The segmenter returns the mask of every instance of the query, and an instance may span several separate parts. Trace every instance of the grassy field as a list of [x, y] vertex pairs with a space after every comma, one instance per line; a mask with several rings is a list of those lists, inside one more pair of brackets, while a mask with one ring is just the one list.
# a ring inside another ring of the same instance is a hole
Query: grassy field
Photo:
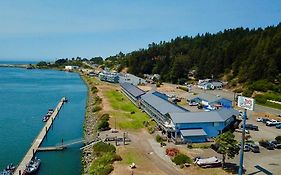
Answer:
[[110, 112], [110, 116], [114, 118], [112, 119], [115, 120], [116, 118], [116, 123], [119, 128], [124, 129], [137, 129], [144, 128], [143, 122], [145, 121], [149, 121], [149, 117], [144, 113], [139, 110], [129, 99], [120, 92], [115, 90], [107, 90], [109, 91], [105, 91], [105, 95], [107, 98], [111, 106], [111, 107], [115, 110]]

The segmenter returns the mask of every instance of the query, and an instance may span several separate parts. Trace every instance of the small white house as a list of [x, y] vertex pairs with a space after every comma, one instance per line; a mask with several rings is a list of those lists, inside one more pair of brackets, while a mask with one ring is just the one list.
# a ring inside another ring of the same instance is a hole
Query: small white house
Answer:
[[65, 70], [70, 71], [74, 70], [79, 68], [79, 66], [65, 66]]

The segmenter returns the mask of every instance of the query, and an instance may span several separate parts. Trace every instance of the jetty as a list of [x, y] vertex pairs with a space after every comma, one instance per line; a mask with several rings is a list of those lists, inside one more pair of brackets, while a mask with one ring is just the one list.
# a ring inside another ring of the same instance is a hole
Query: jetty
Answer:
[[0, 64], [0, 67], [6, 67], [19, 68], [27, 68], [30, 66], [27, 64]]
[[47, 134], [55, 119], [58, 115], [60, 110], [64, 104], [67, 100], [66, 97], [63, 97], [58, 104], [54, 110], [54, 111], [47, 122], [46, 122], [44, 126], [38, 135], [34, 140], [30, 148], [27, 152], [22, 160], [18, 166], [14, 173], [14, 175], [22, 175], [26, 167], [26, 166], [34, 156], [37, 151], [50, 151], [56, 149], [54, 148], [49, 148], [43, 149], [45, 148], [39, 148], [39, 147], [43, 141]]

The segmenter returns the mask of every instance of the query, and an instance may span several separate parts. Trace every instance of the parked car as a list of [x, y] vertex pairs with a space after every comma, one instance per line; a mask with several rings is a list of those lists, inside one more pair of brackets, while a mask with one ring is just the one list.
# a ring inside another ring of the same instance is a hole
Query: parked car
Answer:
[[281, 124], [279, 124], [277, 125], [276, 126], [277, 129], [281, 129]]
[[262, 123], [267, 123], [265, 122], [270, 121], [270, 119], [266, 118], [262, 118]]
[[[251, 124], [246, 124], [245, 128], [249, 130], [253, 130], [258, 131], [258, 129], [259, 131], [258, 126]], [[243, 128], [243, 124], [239, 127], [242, 129]]]
[[248, 143], [250, 150], [255, 153], [259, 153], [260, 151], [259, 146], [253, 143]]
[[[250, 147], [246, 142], [244, 145], [244, 150], [243, 148], [244, 152], [249, 152], [250, 151]], [[238, 145], [241, 150], [241, 144], [239, 143]]]
[[274, 146], [271, 142], [267, 141], [261, 141], [260, 140], [259, 145], [269, 150], [274, 150]]
[[[235, 129], [236, 132], [238, 132], [242, 133], [243, 131], [243, 129]], [[248, 134], [250, 134], [249, 130], [245, 129], [245, 133]]]
[[274, 148], [279, 149], [281, 149], [281, 143], [277, 141], [273, 140], [275, 141], [272, 141], [269, 143], [273, 144]]
[[258, 122], [263, 122], [263, 118], [260, 118], [260, 117], [255, 120]]
[[279, 124], [281, 124], [279, 121], [273, 120], [268, 121], [266, 122], [266, 126], [275, 126]]
[[189, 104], [188, 102], [189, 106], [197, 106], [199, 104], [196, 102], [189, 102]]

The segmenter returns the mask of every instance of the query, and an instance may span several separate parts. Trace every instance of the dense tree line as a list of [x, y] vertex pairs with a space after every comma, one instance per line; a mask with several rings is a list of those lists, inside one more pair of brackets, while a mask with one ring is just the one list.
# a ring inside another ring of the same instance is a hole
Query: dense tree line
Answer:
[[143, 49], [126, 54], [117, 54], [106, 59], [106, 63], [111, 63], [110, 65], [119, 64], [119, 70], [127, 66], [129, 72], [140, 76], [144, 74], [160, 74], [163, 81], [177, 83], [183, 79], [187, 79], [191, 70], [196, 70], [195, 78], [211, 78], [209, 77], [219, 78], [224, 75], [228, 74], [228, 80], [234, 80], [238, 83], [254, 82], [263, 79], [272, 82], [279, 82], [281, 78], [280, 74], [281, 68], [281, 23], [280, 25], [267, 27], [264, 29], [260, 28], [254, 29], [242, 28], [230, 29], [214, 34], [207, 33], [193, 37], [186, 36], [173, 39], [169, 42], [162, 42], [149, 44], [147, 49]]

